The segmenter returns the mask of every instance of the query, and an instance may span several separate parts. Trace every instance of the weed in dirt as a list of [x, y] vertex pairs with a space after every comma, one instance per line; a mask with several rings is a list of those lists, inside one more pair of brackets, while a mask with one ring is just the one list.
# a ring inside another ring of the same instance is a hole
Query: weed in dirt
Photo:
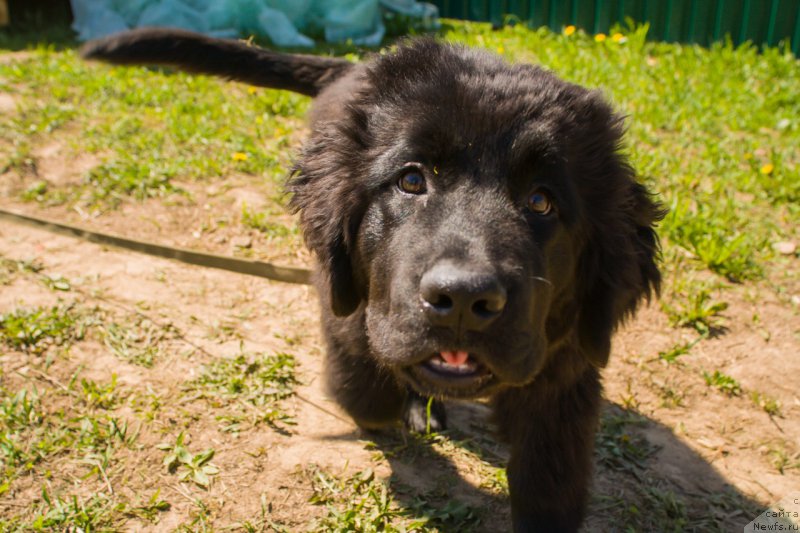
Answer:
[[152, 523], [157, 523], [160, 513], [170, 510], [172, 504], [160, 498], [160, 489], [157, 489], [147, 500], [140, 503], [129, 506], [126, 510], [127, 514], [137, 517]]
[[[28, 463], [30, 468], [37, 458], [35, 454], [31, 453], [31, 443], [27, 441], [27, 432], [42, 425], [44, 417], [40, 407], [39, 394], [36, 389], [27, 390], [23, 389], [11, 394], [6, 389], [0, 389], [1, 400], [0, 401], [0, 453], [4, 458], [3, 462], [5, 473], [8, 479], [14, 471], [14, 467]], [[8, 490], [8, 481], [4, 481], [4, 488]], [[43, 449], [47, 446], [38, 446]]]
[[[421, 461], [438, 463], [451, 461], [460, 464], [479, 476], [481, 489], [486, 489], [493, 495], [503, 498], [508, 497], [508, 484], [504, 460], [498, 457], [497, 453], [483, 446], [480, 437], [466, 436], [454, 428], [440, 433], [410, 433], [403, 431], [382, 436], [380, 445], [370, 441], [364, 441], [365, 449], [376, 451], [372, 459], [378, 463], [391, 459], [418, 468]], [[455, 472], [435, 477], [434, 487], [423, 490], [404, 484], [399, 477], [392, 476], [389, 481], [390, 489], [404, 510], [419, 521], [421, 531], [481, 531], [480, 525], [485, 517], [484, 509], [452, 499]]]
[[112, 527], [118, 523], [119, 516], [124, 509], [124, 505], [117, 503], [111, 498], [103, 494], [96, 494], [84, 499], [74, 495], [64, 497], [51, 495], [44, 487], [42, 491], [43, 508], [39, 515], [31, 522], [30, 527], [35, 531], [69, 530], [73, 528], [78, 528], [82, 531], [104, 530]]
[[283, 238], [293, 233], [297, 235], [299, 230], [296, 226], [293, 228], [287, 228], [284, 224], [273, 221], [276, 213], [272, 210], [266, 211], [253, 211], [244, 203], [241, 209], [241, 223], [246, 227], [254, 229], [272, 238]]
[[0, 518], [0, 531], [19, 532], [83, 531], [87, 532], [100, 531], [124, 531], [128, 519], [134, 517], [152, 524], [158, 523], [160, 513], [170, 509], [170, 504], [159, 498], [159, 491], [155, 492], [148, 500], [139, 504], [130, 503], [118, 497], [99, 492], [84, 498], [75, 494], [54, 495], [44, 486], [41, 492], [41, 501], [34, 510], [31, 517], [26, 518], [22, 517]]
[[208, 401], [216, 407], [227, 406], [234, 408], [229, 412], [218, 416], [223, 425], [223, 430], [233, 432], [241, 431], [243, 422], [248, 422], [252, 426], [264, 422], [279, 430], [278, 424], [294, 424], [293, 419], [282, 408], [280, 401], [294, 395], [294, 386], [298, 383], [295, 374], [295, 360], [290, 354], [278, 353], [274, 355], [257, 355], [241, 353], [234, 358], [218, 360], [205, 367], [200, 377], [185, 384], [184, 390]]
[[42, 273], [45, 267], [38, 259], [28, 260], [14, 260], [5, 258], [0, 255], [0, 285], [7, 285], [19, 274], [35, 274], [43, 284], [50, 289], [56, 291], [67, 291], [71, 290], [71, 284], [69, 280], [60, 275], [49, 275]]
[[114, 208], [119, 206], [128, 197], [140, 200], [157, 197], [163, 197], [177, 193], [186, 193], [180, 188], [175, 186], [172, 182], [174, 171], [161, 165], [156, 165], [144, 163], [136, 159], [122, 158], [114, 163], [100, 165], [89, 172], [85, 179], [85, 186], [74, 191], [82, 204], [92, 207], [99, 207], [106, 206]]
[[785, 442], [773, 443], [767, 447], [767, 452], [770, 462], [781, 475], [785, 474], [787, 470], [794, 469], [800, 469], [800, 451], [792, 451], [792, 446]]
[[722, 275], [731, 281], [740, 282], [746, 280], [759, 279], [763, 274], [763, 269], [756, 261], [754, 251], [764, 247], [764, 241], [756, 239], [751, 232], [736, 232], [734, 228], [742, 226], [741, 222], [737, 223], [728, 218], [726, 214], [715, 213], [703, 203], [693, 210], [685, 203], [675, 203], [660, 227], [667, 237], [691, 252], [712, 271]]
[[634, 473], [645, 469], [647, 459], [653, 455], [657, 450], [647, 439], [637, 434], [636, 427], [643, 427], [646, 423], [641, 417], [633, 413], [614, 409], [604, 412], [601, 418], [600, 427], [595, 439], [596, 454], [600, 463], [604, 466], [614, 470]]
[[750, 395], [751, 400], [754, 405], [758, 407], [769, 415], [778, 417], [782, 416], [781, 409], [781, 403], [774, 398], [766, 394], [754, 390]]
[[394, 519], [404, 516], [403, 512], [396, 507], [385, 484], [375, 478], [374, 472], [369, 468], [344, 479], [338, 478], [312, 465], [307, 473], [311, 479], [313, 494], [309, 501], [314, 504], [327, 506], [327, 515], [316, 522], [310, 529], [316, 531], [399, 531], [394, 524]]
[[720, 317], [720, 313], [728, 308], [728, 302], [712, 301], [710, 290], [706, 287], [692, 288], [682, 304], [673, 305], [666, 300], [662, 300], [662, 308], [666, 313], [673, 327], [690, 327], [703, 336], [708, 336], [723, 329], [723, 323]]
[[186, 436], [182, 431], [176, 439], [174, 444], [163, 443], [156, 446], [169, 454], [163, 459], [163, 464], [171, 474], [178, 473], [179, 481], [190, 481], [207, 490], [211, 482], [211, 478], [219, 473], [219, 468], [209, 462], [215, 456], [215, 450], [211, 448], [197, 454], [191, 453], [184, 443]]
[[496, 493], [507, 495], [509, 491], [508, 486], [507, 470], [504, 468], [498, 468], [496, 467], [491, 469], [488, 475], [482, 476], [481, 486], [491, 490]]
[[163, 404], [162, 398], [148, 385], [145, 391], [135, 391], [128, 397], [128, 405], [147, 422], [151, 422], [155, 420]]
[[[210, 323], [204, 323], [198, 317], [191, 316], [190, 319], [193, 322], [202, 324], [207, 330], [205, 338], [213, 340], [220, 343], [230, 340], [242, 340], [242, 334], [240, 330], [241, 321], [228, 318], [215, 319]], [[245, 252], [245, 254], [251, 254], [253, 250], [238, 248], [236, 252]]]
[[644, 508], [640, 510], [648, 515], [647, 519], [653, 527], [657, 527], [660, 531], [674, 531], [676, 532], [685, 530], [689, 521], [686, 508], [684, 501], [671, 490], [654, 487], [648, 487], [644, 493], [645, 497], [645, 503]]
[[[64, 389], [41, 391], [35, 388], [23, 388], [15, 392], [0, 388], [0, 453], [6, 479], [6, 490], [13, 486], [13, 481], [24, 473], [36, 474], [38, 465], [64, 459], [88, 466], [87, 477], [96, 474], [98, 478], [105, 479], [105, 469], [112, 460], [116, 447], [120, 445], [132, 445], [136, 435], [129, 434], [127, 422], [104, 412], [115, 405], [114, 394], [115, 383], [103, 386], [88, 380], [81, 381], [82, 394], [72, 390], [75, 379]], [[74, 402], [76, 396], [83, 401]], [[66, 402], [69, 407], [60, 407]]]
[[176, 532], [187, 533], [211, 533], [215, 530], [212, 524], [213, 514], [211, 509], [206, 502], [198, 498], [193, 500], [193, 507], [190, 513], [188, 522], [183, 523], [175, 529]]
[[97, 408], [107, 410], [116, 408], [120, 400], [118, 391], [116, 390], [117, 382], [117, 374], [112, 374], [111, 381], [107, 384], [98, 383], [90, 379], [82, 378], [80, 382], [81, 386], [80, 396], [83, 402], [90, 408]]
[[668, 364], [672, 364], [678, 362], [680, 357], [684, 356], [690, 353], [691, 348], [695, 346], [699, 341], [703, 339], [703, 335], [692, 341], [679, 343], [664, 351], [660, 351], [658, 354], [659, 359]]
[[456, 531], [463, 532], [480, 531], [481, 515], [474, 507], [462, 502], [452, 499], [435, 506], [430, 503], [432, 499], [423, 494], [414, 498], [407, 508], [413, 516], [425, 518], [412, 524], [412, 527], [416, 527], [423, 531]]
[[176, 337], [178, 333], [175, 327], [170, 324], [159, 325], [144, 317], [137, 315], [130, 320], [119, 322], [105, 322], [99, 326], [105, 344], [114, 355], [126, 362], [151, 369], [162, 354], [164, 341], [170, 340]]
[[703, 371], [703, 377], [706, 383], [709, 387], [713, 387], [729, 396], [739, 396], [742, 392], [741, 386], [737, 380], [717, 370], [715, 370], [713, 374]]
[[391, 532], [414, 531], [424, 532], [429, 531], [477, 531], [480, 519], [475, 509], [464, 503], [453, 500], [442, 501], [441, 505], [432, 505], [431, 500], [441, 501], [442, 495], [416, 494], [408, 504], [401, 505], [392, 496], [393, 490], [376, 477], [370, 468], [344, 478], [335, 476], [311, 464], [303, 474], [311, 480], [313, 493], [309, 501], [314, 504], [327, 506], [327, 514], [312, 524], [310, 531], [362, 531], [367, 532], [382, 531]]
[[659, 393], [661, 400], [661, 407], [670, 408], [682, 407], [685, 396], [685, 392], [671, 385], [664, 383], [665, 384], [658, 385]]
[[65, 292], [70, 291], [72, 287], [70, 281], [62, 276], [58, 275], [48, 276], [50, 275], [44, 275], [39, 278], [45, 286], [54, 291], [60, 291]]
[[7, 258], [0, 255], [0, 285], [8, 285], [18, 274], [31, 273], [36, 274], [44, 269], [44, 265], [39, 261], [35, 259], [29, 260], [19, 260]]
[[32, 183], [27, 187], [21, 195], [21, 198], [26, 201], [38, 201], [43, 203], [45, 200], [45, 195], [49, 192], [48, 187], [48, 181], [40, 180]]
[[703, 498], [692, 497], [687, 499], [679, 492], [672, 489], [668, 483], [651, 477], [645, 471], [631, 483], [618, 482], [612, 494], [594, 494], [591, 503], [591, 513], [597, 516], [612, 516], [613, 527], [608, 530], [631, 532], [646, 531], [670, 532], [695, 531], [726, 533], [732, 530], [730, 520], [734, 517], [739, 516], [739, 524], [743, 523], [742, 518], [755, 516], [761, 511], [735, 491], [725, 490], [721, 492], [705, 494]]
[[41, 354], [52, 346], [62, 346], [83, 338], [85, 330], [81, 320], [81, 316], [72, 305], [59, 305], [48, 308], [25, 309], [21, 308], [8, 313], [0, 314], [0, 341], [11, 348], [37, 354]]
[[267, 494], [262, 492], [260, 496], [260, 501], [259, 518], [252, 520], [248, 520], [231, 524], [228, 528], [232, 530], [242, 530], [246, 533], [260, 533], [266, 531], [273, 533], [290, 533], [291, 530], [275, 522], [268, 517], [271, 511], [271, 506], [267, 499]]

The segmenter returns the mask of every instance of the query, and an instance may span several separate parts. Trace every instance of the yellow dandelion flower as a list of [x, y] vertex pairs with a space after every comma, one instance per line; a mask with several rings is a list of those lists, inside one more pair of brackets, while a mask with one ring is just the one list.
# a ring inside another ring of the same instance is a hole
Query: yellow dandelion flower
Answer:
[[501, 46], [500, 45], [497, 49], [497, 51], [499, 54], [503, 54], [504, 52], [504, 48]]
[[245, 161], [248, 159], [248, 155], [246, 153], [240, 152], [234, 152], [231, 156], [231, 158], [235, 161]]
[[774, 165], [771, 163], [770, 163], [763, 165], [760, 169], [760, 173], [766, 175], [767, 175], [771, 174], [774, 170]]
[[256, 94], [257, 90], [255, 87], [248, 87], [248, 92], [251, 96], [252, 95]]
[[606, 40], [606, 35], [602, 33], [600, 33], [595, 35], [594, 40], [597, 42], [602, 42]]
[[575, 33], [576, 29], [577, 28], [573, 25], [569, 25], [564, 28], [563, 34], [564, 32], [564, 35], [569, 36]]
[[614, 33], [612, 37], [612, 40], [617, 43], [622, 42], [625, 38], [623, 34], [618, 32], [616, 33]]

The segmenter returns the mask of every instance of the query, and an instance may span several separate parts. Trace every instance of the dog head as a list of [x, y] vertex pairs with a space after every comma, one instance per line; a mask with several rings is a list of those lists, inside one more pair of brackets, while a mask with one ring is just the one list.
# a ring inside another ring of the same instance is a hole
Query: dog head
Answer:
[[561, 80], [547, 71], [529, 65], [510, 65], [488, 53], [421, 39], [370, 61], [354, 72], [336, 98], [321, 97], [319, 105], [336, 107], [321, 110], [289, 184], [293, 207], [299, 211], [306, 242], [319, 258], [321, 298], [336, 316], [363, 319], [371, 355], [425, 394], [464, 397], [480, 396], [500, 386], [521, 386], [531, 382], [559, 349], [571, 347], [598, 368], [607, 363], [613, 329], [660, 281], [655, 261], [659, 246], [653, 228], [661, 213], [619, 151], [623, 124], [599, 94]]

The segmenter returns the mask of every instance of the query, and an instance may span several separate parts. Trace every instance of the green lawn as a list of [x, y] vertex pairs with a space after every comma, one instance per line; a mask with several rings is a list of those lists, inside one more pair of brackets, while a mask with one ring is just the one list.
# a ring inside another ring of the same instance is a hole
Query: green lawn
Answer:
[[[662, 225], [667, 263], [687, 262], [683, 272], [708, 269], [733, 282], [762, 278], [775, 262], [770, 244], [796, 237], [800, 207], [800, 100], [796, 97], [800, 76], [796, 58], [786, 50], [717, 45], [712, 48], [646, 42], [646, 27], [623, 33], [625, 37], [598, 41], [580, 31], [568, 36], [516, 26], [493, 32], [485, 25], [452, 23], [442, 33], [446, 39], [493, 50], [513, 61], [536, 62], [579, 84], [602, 90], [628, 118], [627, 150], [642, 179], [658, 193], [671, 212]], [[258, 175], [280, 183], [286, 174], [290, 133], [297, 128], [310, 100], [287, 92], [249, 89], [208, 78], [124, 68], [108, 68], [82, 63], [72, 50], [58, 51], [39, 46], [34, 60], [0, 64], [0, 90], [17, 96], [18, 112], [0, 117], [1, 169], [17, 168], [22, 173], [31, 162], [31, 148], [53, 133], [67, 132], [73, 152], [97, 154], [101, 162], [85, 173], [82, 184], [60, 188], [43, 180], [32, 182], [22, 197], [47, 204], [78, 203], [85, 207], [109, 209], [126, 200], [183, 194], [178, 182], [217, 179], [234, 171]]]

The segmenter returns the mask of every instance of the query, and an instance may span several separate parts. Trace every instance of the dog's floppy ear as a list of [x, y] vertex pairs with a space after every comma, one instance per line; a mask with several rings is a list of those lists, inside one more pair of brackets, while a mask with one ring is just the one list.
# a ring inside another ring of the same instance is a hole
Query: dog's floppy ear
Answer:
[[630, 174], [626, 184], [618, 192], [622, 197], [620, 202], [614, 202], [616, 213], [608, 216], [603, 225], [589, 242], [582, 258], [581, 273], [585, 282], [580, 301], [580, 308], [578, 320], [578, 341], [584, 354], [594, 366], [602, 368], [607, 364], [611, 347], [611, 337], [615, 328], [625, 317], [634, 312], [639, 302], [659, 291], [661, 279], [657, 264], [660, 248], [654, 225], [665, 215], [644, 186], [634, 181], [630, 169], [623, 163], [623, 172]]
[[583, 207], [586, 232], [577, 272], [580, 279], [576, 294], [578, 309], [577, 338], [581, 351], [594, 366], [603, 367], [608, 363], [613, 331], [626, 316], [634, 312], [639, 302], [660, 289], [660, 275], [657, 264], [660, 248], [654, 226], [665, 214], [645, 187], [637, 182], [634, 170], [620, 151], [624, 130], [623, 118], [615, 113], [599, 92], [588, 91], [574, 101], [575, 121], [571, 143], [571, 171], [578, 188]]
[[330, 305], [333, 312], [336, 316], [348, 316], [356, 310], [362, 298], [356, 286], [351, 258], [346, 242], [351, 239], [345, 238], [344, 233], [340, 233], [329, 242], [325, 252], [316, 251], [321, 270], [320, 274], [327, 277], [327, 283], [330, 290]]
[[359, 181], [361, 160], [355, 156], [366, 146], [362, 143], [366, 119], [354, 109], [349, 109], [350, 115], [340, 123], [324, 125], [313, 132], [294, 167], [293, 175], [287, 184], [287, 189], [292, 195], [289, 206], [300, 214], [300, 222], [306, 244], [317, 256], [323, 305], [327, 299], [335, 316], [347, 316], [354, 312], [365, 297], [365, 289], [359, 286], [352, 259], [359, 226], [366, 207], [366, 198]]
[[306, 244], [316, 256], [318, 265], [318, 274], [323, 305], [327, 299], [333, 313], [337, 316], [346, 316], [352, 314], [357, 308], [362, 298], [356, 284], [351, 251], [355, 241], [360, 217], [358, 206], [359, 202], [344, 190], [341, 182], [337, 183], [329, 178], [337, 171], [331, 167], [330, 174], [316, 178], [311, 169], [316, 162], [305, 164], [301, 161], [296, 168], [296, 173], [291, 180], [288, 187], [293, 194], [290, 205], [300, 213], [300, 222]]

